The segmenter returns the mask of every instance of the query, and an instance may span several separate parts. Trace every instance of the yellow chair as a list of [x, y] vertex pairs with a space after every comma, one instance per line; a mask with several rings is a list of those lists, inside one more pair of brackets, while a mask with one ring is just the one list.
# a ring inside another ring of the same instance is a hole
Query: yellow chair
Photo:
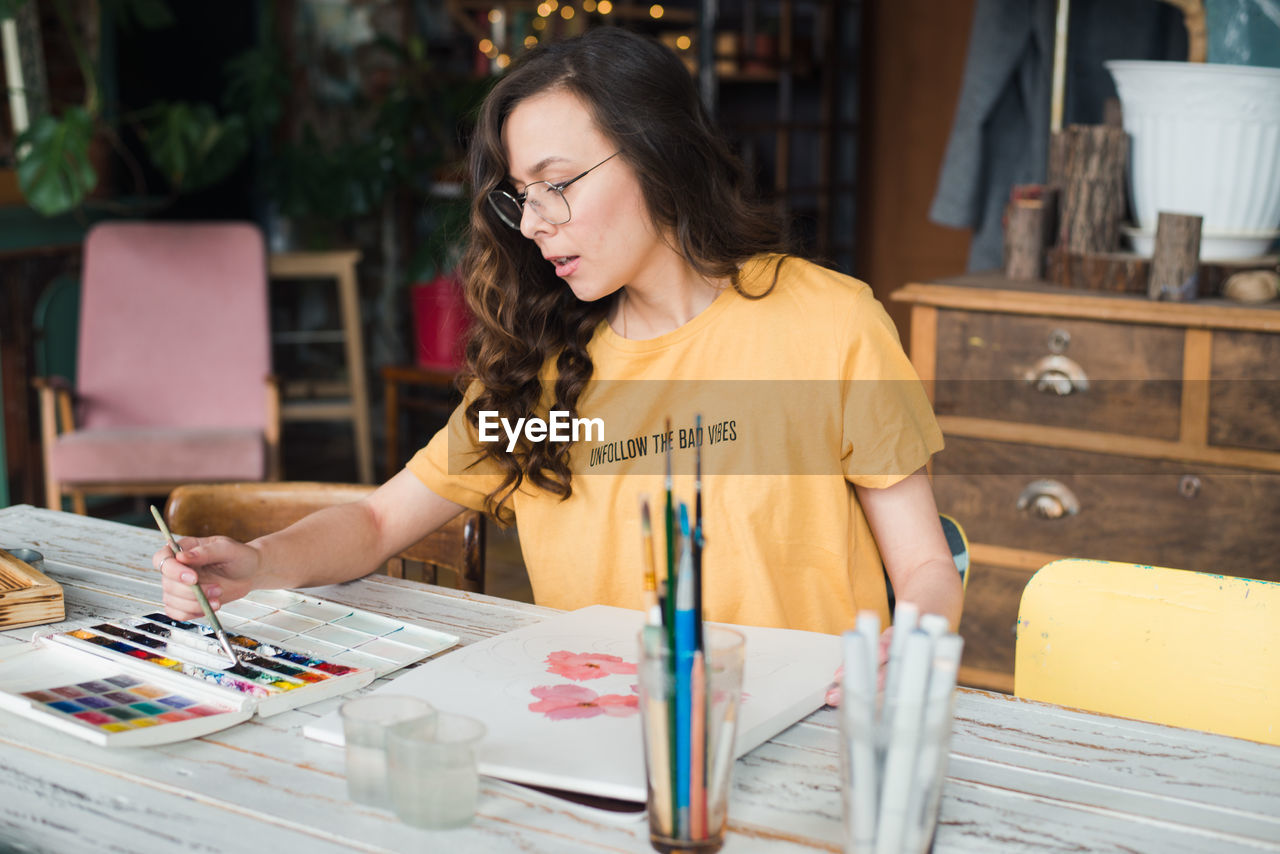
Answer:
[[1014, 691], [1017, 696], [1096, 712], [1195, 729], [1280, 745], [1280, 583], [1115, 562], [1072, 559], [1053, 562], [1038, 570], [1024, 590], [1018, 615]]

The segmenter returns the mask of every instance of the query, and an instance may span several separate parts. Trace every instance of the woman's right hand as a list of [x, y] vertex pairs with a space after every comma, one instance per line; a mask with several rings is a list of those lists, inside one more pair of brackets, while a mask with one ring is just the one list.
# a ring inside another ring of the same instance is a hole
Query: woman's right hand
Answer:
[[175, 556], [167, 544], [153, 555], [153, 564], [162, 574], [163, 602], [166, 614], [174, 619], [189, 620], [205, 616], [191, 585], [199, 581], [213, 609], [243, 596], [255, 587], [252, 582], [259, 572], [261, 554], [257, 549], [223, 536], [199, 538], [187, 537], [178, 540], [183, 552]]

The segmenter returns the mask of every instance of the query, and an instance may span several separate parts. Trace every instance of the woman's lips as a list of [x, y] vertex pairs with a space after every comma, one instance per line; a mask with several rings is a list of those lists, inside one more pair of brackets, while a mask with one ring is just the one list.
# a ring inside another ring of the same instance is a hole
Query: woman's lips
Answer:
[[580, 261], [580, 256], [558, 256], [547, 259], [553, 264], [557, 276], [562, 277], [567, 277], [573, 274], [578, 268]]

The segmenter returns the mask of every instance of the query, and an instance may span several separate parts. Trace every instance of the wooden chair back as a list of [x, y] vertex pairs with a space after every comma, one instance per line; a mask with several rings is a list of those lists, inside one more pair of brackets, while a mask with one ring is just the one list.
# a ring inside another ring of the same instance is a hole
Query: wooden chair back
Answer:
[[1130, 718], [1224, 734], [1280, 745], [1280, 583], [1115, 562], [1072, 559], [1053, 562], [1038, 570], [1024, 589], [1018, 617], [1015, 663], [1016, 696]]
[[[174, 489], [169, 496], [165, 509], [166, 522], [176, 534], [186, 536], [209, 536], [219, 534], [246, 541], [284, 528], [315, 511], [334, 505], [361, 500], [373, 492], [376, 487], [356, 484], [305, 482], [187, 483]], [[484, 592], [485, 529], [483, 515], [475, 511], [467, 510], [387, 562], [387, 572], [394, 577], [406, 577], [405, 562], [421, 565], [422, 581], [437, 582], [436, 570], [442, 568], [457, 575], [457, 588], [472, 592]]]

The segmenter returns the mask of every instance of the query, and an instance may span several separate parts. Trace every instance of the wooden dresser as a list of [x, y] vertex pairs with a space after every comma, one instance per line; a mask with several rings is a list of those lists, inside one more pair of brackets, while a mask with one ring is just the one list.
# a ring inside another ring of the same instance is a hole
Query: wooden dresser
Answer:
[[996, 274], [975, 274], [927, 284], [908, 284], [890, 297], [911, 306], [911, 358], [930, 393], [947, 443], [931, 464], [939, 509], [960, 519], [971, 541], [972, 562], [961, 629], [966, 642], [962, 683], [1012, 692], [1016, 616], [1022, 589], [1034, 570], [1059, 556], [1109, 559], [1280, 581], [1280, 303], [1248, 307], [1219, 299], [1170, 304], [1132, 295], [1067, 290], [1047, 285], [1015, 283]]

